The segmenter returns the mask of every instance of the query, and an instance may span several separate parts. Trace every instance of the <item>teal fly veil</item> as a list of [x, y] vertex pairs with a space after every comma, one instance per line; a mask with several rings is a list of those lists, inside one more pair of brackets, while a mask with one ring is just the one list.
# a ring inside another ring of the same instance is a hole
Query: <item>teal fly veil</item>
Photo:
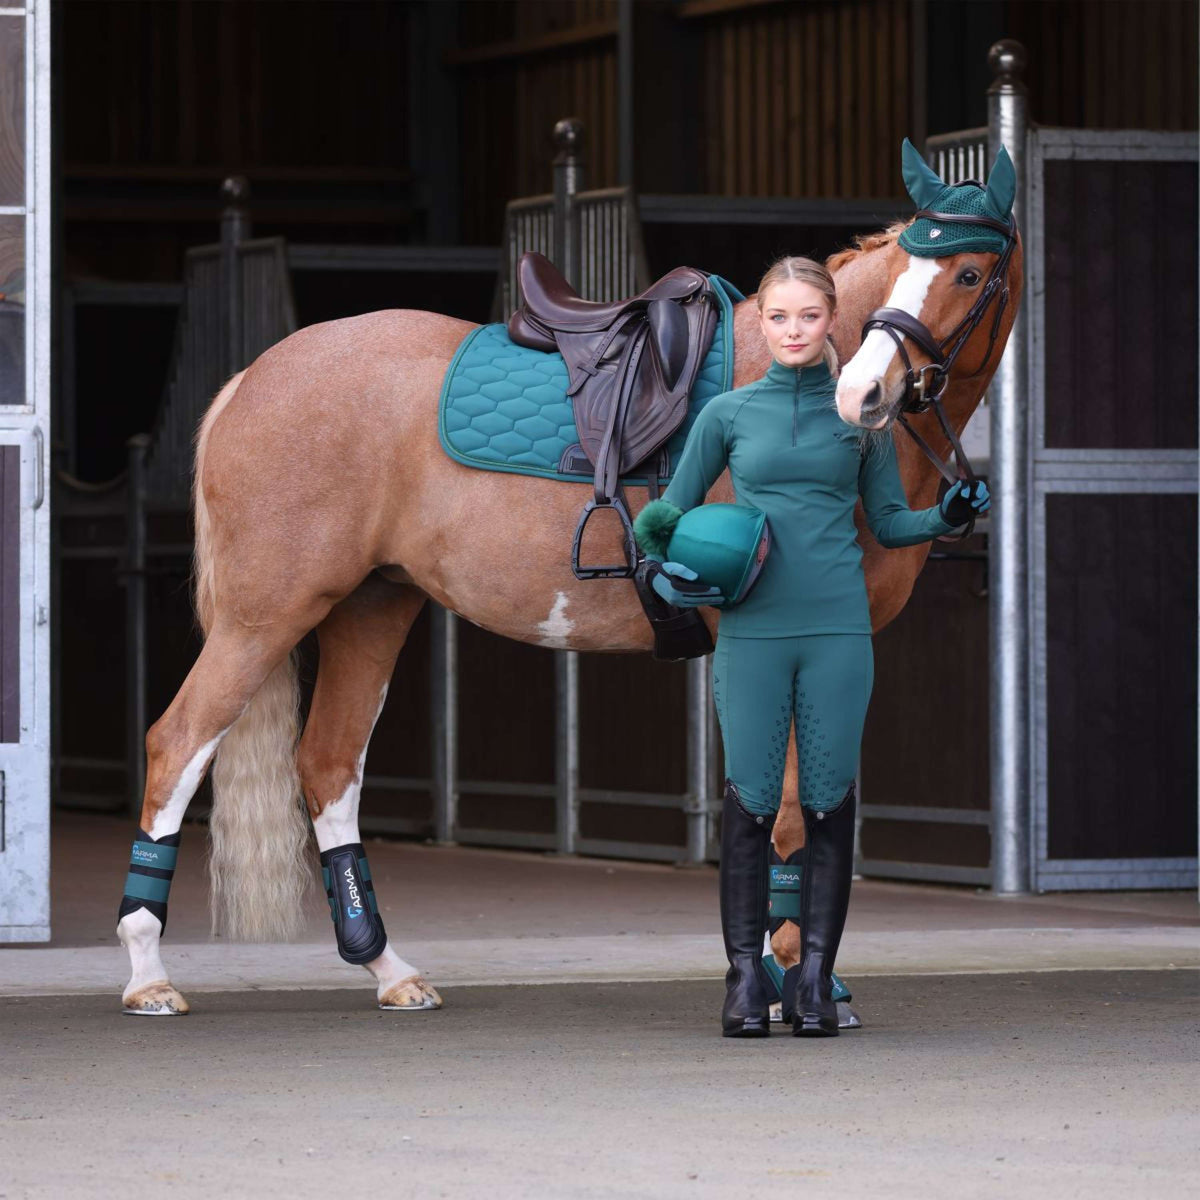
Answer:
[[[1006, 150], [1000, 147], [986, 185], [967, 183], [947, 185], [927, 164], [909, 140], [905, 139], [902, 149], [902, 165], [905, 184], [919, 210], [931, 210], [952, 216], [961, 215], [983, 216], [1004, 222], [1010, 220], [1016, 187], [1015, 171]], [[923, 257], [941, 257], [970, 252], [1003, 253], [1008, 240], [1003, 233], [985, 226], [920, 217], [910, 224], [899, 237], [899, 244], [912, 255]]]
[[766, 515], [758, 509], [745, 505], [714, 503], [700, 505], [684, 513], [679, 519], [670, 538], [666, 557], [668, 561], [678, 562], [694, 570], [703, 582], [718, 588], [727, 599], [725, 609], [745, 599], [759, 576], [771, 545]]

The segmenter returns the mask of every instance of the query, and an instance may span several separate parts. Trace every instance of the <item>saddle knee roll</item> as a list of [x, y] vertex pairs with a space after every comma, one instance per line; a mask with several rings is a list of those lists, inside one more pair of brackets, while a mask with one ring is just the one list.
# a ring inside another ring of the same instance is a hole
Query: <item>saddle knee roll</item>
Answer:
[[156, 840], [139, 828], [131, 850], [130, 866], [119, 908], [118, 920], [143, 908], [159, 920], [161, 927], [160, 933], [165, 932], [169, 894], [181, 839], [179, 832]]
[[330, 849], [321, 853], [320, 858], [324, 883], [334, 925], [340, 957], [348, 963], [362, 965], [378, 957], [386, 947], [386, 934], [379, 914], [369, 868], [362, 843], [353, 843]]

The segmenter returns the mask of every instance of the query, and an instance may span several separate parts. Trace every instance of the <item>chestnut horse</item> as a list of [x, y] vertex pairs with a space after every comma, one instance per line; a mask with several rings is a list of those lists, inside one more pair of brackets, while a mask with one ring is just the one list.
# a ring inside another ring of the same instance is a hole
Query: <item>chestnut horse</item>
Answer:
[[[577, 581], [569, 566], [571, 541], [586, 485], [466, 468], [445, 455], [437, 434], [438, 398], [446, 368], [472, 324], [426, 311], [383, 311], [302, 329], [270, 349], [222, 388], [200, 426], [195, 471], [196, 599], [206, 643], [177, 696], [146, 736], [147, 770], [141, 826], [154, 840], [179, 831], [187, 805], [213, 758], [212, 869], [214, 921], [227, 936], [258, 940], [286, 937], [295, 929], [312, 876], [311, 831], [322, 849], [358, 841], [357, 812], [367, 746], [405, 639], [427, 597], [491, 632], [541, 646], [582, 651], [648, 652], [651, 634], [629, 581]], [[834, 337], [845, 367], [837, 401], [843, 418], [857, 425], [865, 391], [852, 385], [859, 331], [870, 311], [905, 302], [936, 337], [955, 327], [978, 292], [960, 282], [966, 262], [984, 279], [997, 256], [966, 253], [924, 262], [921, 299], [896, 284], [915, 261], [897, 242], [900, 224], [831, 259], [839, 297]], [[131, 954], [132, 976], [122, 998], [126, 1012], [184, 1014], [188, 1004], [170, 983], [158, 952], [162, 925], [143, 907], [121, 918], [117, 933]], [[986, 390], [1012, 326], [1022, 274], [1019, 245], [1009, 263], [1010, 302], [993, 348], [983, 327], [964, 346], [942, 400], [952, 425], [960, 432]], [[929, 546], [883, 551], [858, 521], [874, 628], [885, 626], [906, 603]], [[389, 945], [368, 966], [383, 1008], [438, 1008], [438, 992]], [[752, 297], [734, 309], [735, 388], [764, 374], [770, 359]], [[902, 477], [913, 508], [935, 503], [940, 476], [905, 437], [896, 438]], [[300, 737], [294, 647], [313, 628], [319, 640], [319, 668], [309, 718]], [[790, 746], [776, 845], [785, 858], [802, 843], [794, 740]], [[873, 422], [894, 417], [901, 401], [904, 369], [894, 355], [868, 382]], [[795, 926], [785, 923], [774, 945], [785, 966], [799, 957]], [[947, 442], [928, 415], [911, 420], [935, 448]], [[597, 531], [597, 553], [620, 550], [616, 530]], [[727, 473], [713, 486], [709, 501], [734, 500]]]

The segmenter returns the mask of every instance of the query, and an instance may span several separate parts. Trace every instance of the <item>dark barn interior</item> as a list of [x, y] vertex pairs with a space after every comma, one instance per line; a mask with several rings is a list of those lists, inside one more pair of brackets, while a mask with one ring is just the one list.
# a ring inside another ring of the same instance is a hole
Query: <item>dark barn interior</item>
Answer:
[[[568, 115], [584, 121], [586, 185], [632, 184], [642, 198], [647, 257], [654, 277], [683, 262], [724, 275], [749, 294], [770, 258], [785, 252], [823, 257], [911, 209], [899, 176], [900, 141], [986, 124], [987, 48], [1004, 36], [1028, 47], [1029, 110], [1035, 123], [1085, 129], [1195, 130], [1197, 6], [1193, 3], [1068, 0], [809, 0], [413, 0], [226, 0], [63, 0], [56, 5], [59, 373], [54, 382], [57, 662], [56, 803], [126, 810], [125, 471], [129, 437], [153, 429], [171, 365], [185, 251], [217, 240], [225, 178], [244, 175], [254, 236], [286, 238], [299, 325], [390, 307], [424, 308], [480, 322], [492, 319], [505, 202], [549, 190], [553, 124]], [[904, 614], [876, 639], [877, 683], [864, 748], [864, 793], [876, 802], [988, 809], [986, 566], [979, 537], [928, 565]], [[637, 657], [587, 656], [581, 667], [581, 781], [590, 787], [683, 793], [684, 668]], [[554, 784], [554, 652], [504, 641], [463, 622], [461, 778], [548, 786]], [[402, 657], [368, 757], [364, 817], [430, 820], [429, 616], [424, 613]], [[167, 514], [153, 518], [151, 540], [166, 548], [149, 572], [150, 719], [168, 704], [197, 651], [188, 593], [187, 518]], [[864, 857], [988, 866], [987, 825], [864, 822]], [[684, 838], [682, 811], [583, 805], [581, 830], [593, 837], [671, 845]], [[553, 796], [473, 794], [464, 784], [460, 820], [469, 829], [545, 831], [553, 828]], [[1194, 804], [1190, 822], [1167, 814], [1152, 841], [1195, 853]], [[1195, 591], [1164, 606], [1163, 619], [1195, 643]], [[1074, 521], [1110, 526], [1109, 516], [1054, 511], [1068, 541]], [[1168, 437], [1195, 446], [1195, 403]], [[939, 713], [955, 713], [952, 736], [928, 737]], [[1193, 532], [1189, 579], [1195, 585], [1195, 505], [1178, 520]], [[1171, 383], [1195, 391], [1195, 352], [1189, 376]], [[1179, 687], [1195, 701], [1195, 670]]]

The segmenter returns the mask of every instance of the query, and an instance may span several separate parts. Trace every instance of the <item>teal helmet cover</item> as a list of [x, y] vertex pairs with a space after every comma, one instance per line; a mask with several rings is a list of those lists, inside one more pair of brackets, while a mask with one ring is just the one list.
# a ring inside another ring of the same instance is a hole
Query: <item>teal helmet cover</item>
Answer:
[[726, 598], [725, 608], [743, 601], [759, 577], [770, 546], [770, 535], [765, 513], [756, 508], [736, 504], [712, 503], [700, 505], [684, 513], [676, 524], [667, 548], [667, 559], [684, 565], [695, 571], [702, 582], [717, 587]]

